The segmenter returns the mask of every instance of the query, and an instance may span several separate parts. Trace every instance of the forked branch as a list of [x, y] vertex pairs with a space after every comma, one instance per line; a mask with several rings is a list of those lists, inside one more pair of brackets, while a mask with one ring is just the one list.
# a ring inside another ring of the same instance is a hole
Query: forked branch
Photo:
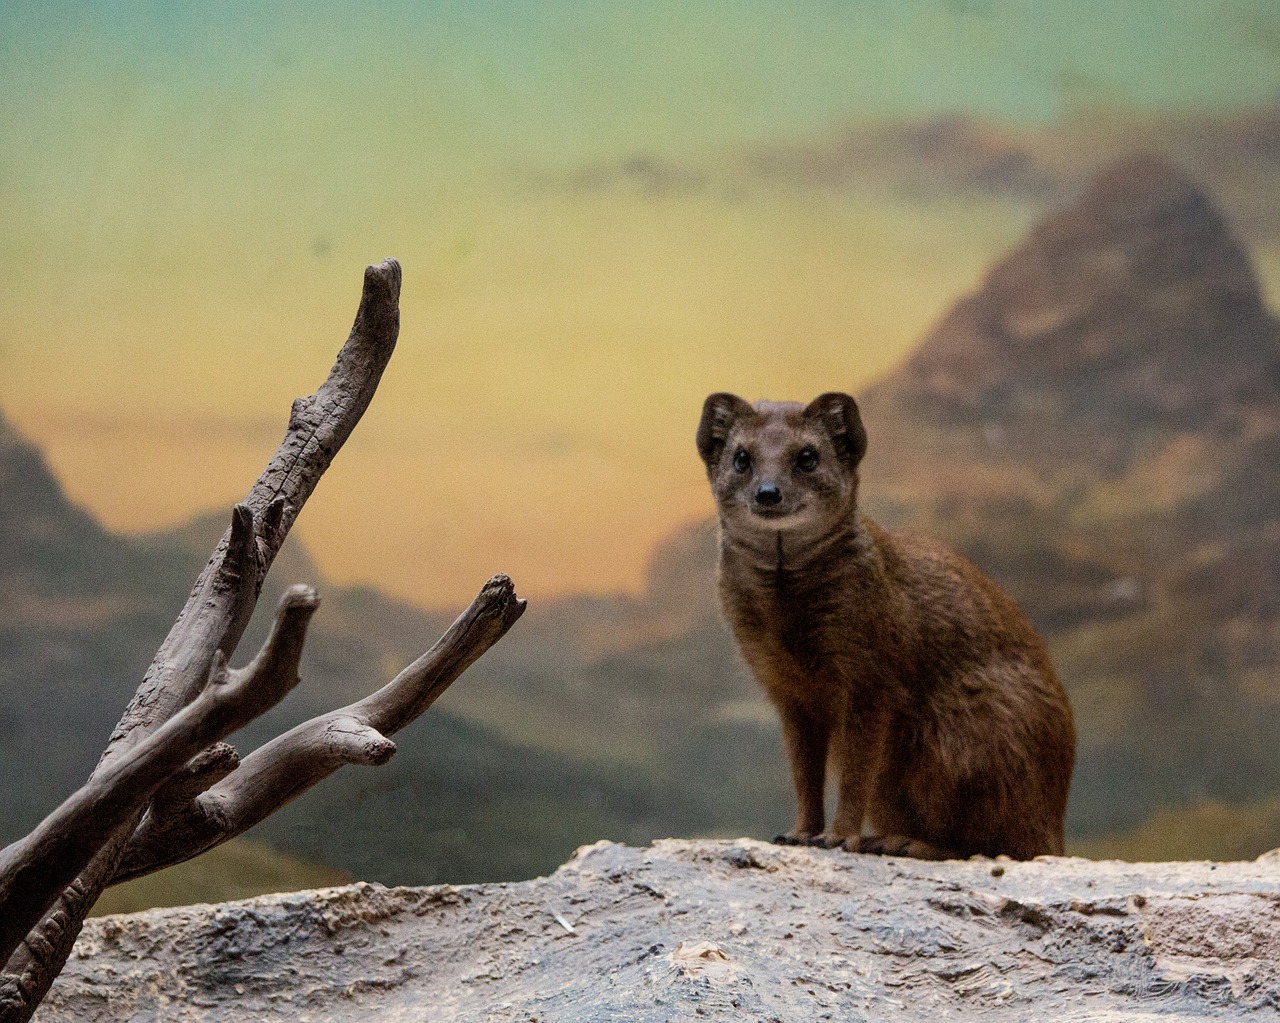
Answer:
[[517, 598], [510, 579], [502, 574], [491, 579], [443, 637], [427, 652], [377, 692], [356, 703], [306, 721], [250, 754], [223, 780], [184, 803], [156, 804], [133, 837], [112, 884], [183, 861], [242, 833], [346, 764], [379, 765], [389, 760], [396, 746], [388, 737], [421, 715], [460, 674], [507, 632], [524, 611], [525, 602]]
[[24, 838], [0, 851], [0, 936], [0, 956], [6, 960], [62, 892], [90, 862], [120, 823], [145, 806], [155, 792], [177, 771], [212, 744], [259, 716], [282, 699], [298, 682], [298, 667], [307, 625], [319, 602], [313, 589], [297, 585], [283, 595], [270, 637], [255, 659], [244, 669], [229, 670], [221, 652], [216, 654], [205, 689], [191, 703], [137, 746], [130, 757], [116, 760], [92, 778]]
[[229, 529], [194, 585], [188, 600], [114, 732], [103, 758], [104, 762], [124, 752], [133, 741], [148, 733], [190, 701], [203, 684], [215, 648], [232, 655], [254, 609], [261, 584], [302, 507], [367, 408], [393, 351], [399, 333], [400, 264], [391, 259], [366, 268], [362, 297], [351, 332], [326, 380], [314, 394], [294, 401], [284, 439], [242, 503], [247, 513], [235, 521], [252, 523], [252, 531]]

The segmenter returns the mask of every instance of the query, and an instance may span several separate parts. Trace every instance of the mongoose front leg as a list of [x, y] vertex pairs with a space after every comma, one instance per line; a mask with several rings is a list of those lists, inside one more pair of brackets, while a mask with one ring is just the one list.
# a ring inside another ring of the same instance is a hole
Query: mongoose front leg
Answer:
[[889, 724], [889, 716], [884, 707], [874, 700], [851, 702], [842, 718], [834, 762], [837, 770], [838, 787], [836, 813], [831, 826], [822, 837], [822, 844], [829, 848], [840, 846], [850, 850], [859, 841], [875, 777], [882, 763]]
[[790, 764], [797, 802], [796, 824], [792, 831], [775, 837], [774, 841], [780, 844], [808, 844], [822, 832], [824, 824], [824, 781], [830, 731], [829, 726], [816, 715], [796, 707], [781, 707], [780, 712], [783, 728], [783, 738]]

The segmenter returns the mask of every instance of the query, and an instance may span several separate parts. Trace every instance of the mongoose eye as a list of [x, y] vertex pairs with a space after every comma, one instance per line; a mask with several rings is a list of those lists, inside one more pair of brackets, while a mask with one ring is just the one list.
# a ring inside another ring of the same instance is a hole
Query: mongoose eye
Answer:
[[745, 473], [749, 471], [751, 467], [751, 457], [748, 451], [744, 449], [739, 449], [734, 456], [733, 465], [735, 470], [740, 473]]
[[802, 471], [807, 472], [813, 471], [817, 466], [819, 462], [819, 456], [817, 451], [812, 447], [806, 446], [797, 453], [795, 460], [796, 467]]

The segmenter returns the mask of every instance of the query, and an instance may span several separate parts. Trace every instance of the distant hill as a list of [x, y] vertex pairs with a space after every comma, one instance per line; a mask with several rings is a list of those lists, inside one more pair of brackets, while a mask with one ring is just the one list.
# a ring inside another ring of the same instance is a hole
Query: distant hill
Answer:
[[155, 907], [223, 902], [268, 894], [342, 885], [352, 881], [348, 872], [307, 863], [258, 843], [240, 839], [234, 839], [188, 862], [108, 889], [94, 906], [91, 916], [134, 912]]
[[1097, 859], [1117, 859], [1137, 861], [1188, 859], [1230, 861], [1251, 859], [1280, 846], [1280, 795], [1248, 803], [1226, 803], [1214, 800], [1199, 801], [1190, 805], [1158, 811], [1140, 827], [1129, 832], [1088, 840], [1068, 842], [1067, 854]]

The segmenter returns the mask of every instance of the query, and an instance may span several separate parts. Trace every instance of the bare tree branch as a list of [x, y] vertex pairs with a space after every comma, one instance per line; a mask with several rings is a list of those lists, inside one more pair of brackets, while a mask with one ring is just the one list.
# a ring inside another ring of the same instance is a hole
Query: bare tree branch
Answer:
[[198, 755], [171, 776], [152, 798], [149, 813], [168, 812], [171, 808], [183, 805], [220, 781], [239, 766], [239, 756], [234, 748], [223, 742], [216, 742]]
[[0, 957], [6, 959], [65, 889], [89, 863], [121, 821], [147, 805], [153, 793], [197, 754], [275, 705], [298, 683], [297, 669], [308, 623], [319, 601], [313, 589], [296, 585], [282, 597], [272, 632], [258, 656], [244, 669], [230, 671], [221, 652], [216, 653], [207, 684], [196, 699], [134, 748], [132, 757], [114, 760], [40, 823], [29, 835], [0, 851], [0, 905], [6, 910], [0, 918]]
[[[362, 297], [352, 330], [324, 384], [311, 396], [294, 401], [285, 438], [253, 487], [193, 588], [184, 607], [120, 721], [94, 774], [95, 778], [193, 699], [206, 682], [215, 651], [231, 656], [249, 620], [262, 583], [296, 516], [369, 404], [395, 346], [399, 328], [400, 266], [391, 259], [365, 269]], [[9, 958], [0, 981], [0, 1023], [26, 1023], [62, 968], [90, 908], [115, 872], [128, 841], [141, 817], [141, 809], [128, 815], [116, 829], [102, 835], [102, 846], [87, 868], [64, 892]]]
[[380, 765], [394, 754], [395, 745], [388, 737], [416, 719], [472, 663], [503, 636], [524, 611], [525, 601], [517, 599], [511, 582], [504, 574], [492, 578], [442, 638], [428, 651], [383, 688], [355, 704], [306, 721], [242, 759], [240, 767], [216, 785], [185, 803], [153, 808], [132, 839], [112, 883], [118, 883], [181, 862], [242, 833], [346, 764]]
[[299, 512], [366, 409], [393, 352], [399, 329], [400, 266], [394, 259], [366, 268], [362, 298], [352, 330], [325, 382], [312, 396], [295, 399], [284, 439], [243, 503], [259, 527], [251, 543], [249, 533], [229, 529], [195, 584], [189, 598], [112, 737], [103, 760], [122, 754], [139, 731], [143, 736], [189, 701], [203, 683], [214, 648], [231, 655], [251, 616], [261, 584]]

